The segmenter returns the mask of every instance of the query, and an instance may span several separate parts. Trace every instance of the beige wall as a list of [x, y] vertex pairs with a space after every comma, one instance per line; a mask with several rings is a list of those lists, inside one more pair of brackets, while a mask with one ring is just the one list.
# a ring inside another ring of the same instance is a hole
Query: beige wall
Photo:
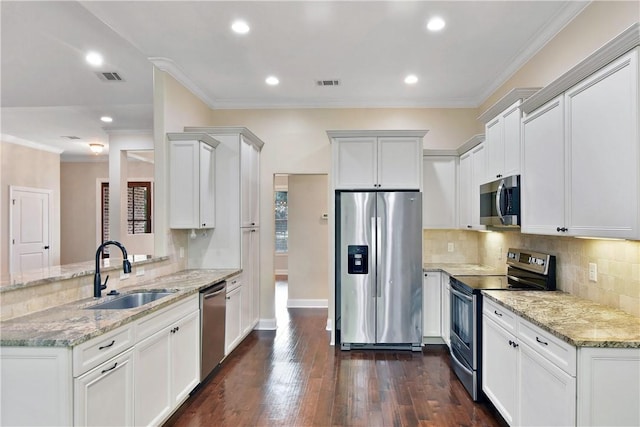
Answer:
[[[60, 169], [61, 193], [61, 264], [66, 264], [90, 260], [94, 259], [96, 248], [101, 240], [100, 231], [100, 201], [99, 184], [109, 180], [109, 164], [105, 161], [97, 162], [62, 162]], [[129, 254], [153, 254], [154, 247], [153, 242], [154, 234], [135, 235], [129, 235], [125, 232], [121, 234], [120, 240], [127, 249]], [[126, 170], [129, 180], [153, 180], [154, 172], [154, 164], [137, 161], [128, 161]], [[122, 203], [123, 209], [127, 205]]]
[[289, 208], [288, 225], [289, 232], [288, 236], [289, 250], [288, 306], [326, 306], [329, 297], [328, 278], [328, 243], [329, 229], [327, 219], [323, 219], [322, 215], [328, 212], [328, 176], [316, 174], [312, 175], [297, 175], [289, 175], [288, 204]]
[[[453, 230], [427, 229], [423, 231], [423, 263], [479, 263], [479, 233], [475, 232], [469, 232], [465, 230]], [[454, 247], [454, 252], [448, 252], [448, 243], [453, 243]]]
[[0, 141], [0, 148], [2, 161], [0, 171], [0, 185], [2, 189], [2, 198], [0, 202], [0, 216], [3, 220], [0, 226], [3, 245], [0, 277], [7, 277], [9, 270], [9, 186], [20, 186], [52, 190], [50, 226], [50, 262], [52, 266], [60, 263], [60, 158], [59, 154]]
[[544, 87], [563, 74], [627, 28], [639, 20], [640, 16], [640, 7], [638, 1], [594, 1], [585, 9], [530, 60], [522, 67], [481, 105], [480, 111], [484, 111], [513, 88], [522, 87]]
[[168, 225], [168, 162], [167, 157], [168, 151], [166, 132], [182, 132], [185, 126], [211, 126], [210, 119], [211, 112], [210, 108], [167, 73], [154, 67], [154, 137], [155, 171], [155, 200], [154, 204], [155, 220], [155, 255], [167, 255], [178, 261], [181, 268], [185, 268], [187, 256], [181, 259], [178, 256], [180, 247], [187, 251], [187, 232], [183, 230], [169, 230]]
[[61, 265], [94, 259], [97, 243], [96, 237], [99, 233], [96, 222], [96, 212], [100, 209], [97, 205], [98, 189], [98, 182], [108, 181], [108, 162], [62, 162], [60, 168], [61, 194]]

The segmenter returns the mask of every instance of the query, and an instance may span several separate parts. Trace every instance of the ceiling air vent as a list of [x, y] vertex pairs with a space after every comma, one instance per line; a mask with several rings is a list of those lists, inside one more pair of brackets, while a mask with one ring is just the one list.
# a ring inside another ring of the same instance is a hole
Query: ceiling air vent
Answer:
[[336, 79], [330, 79], [326, 80], [316, 80], [316, 85], [319, 86], [339, 86], [340, 84], [340, 80]]
[[97, 72], [98, 77], [102, 80], [111, 82], [124, 81], [122, 77], [116, 72]]
[[77, 136], [62, 136], [60, 137], [65, 138], [71, 140], [80, 140], [81, 138]]

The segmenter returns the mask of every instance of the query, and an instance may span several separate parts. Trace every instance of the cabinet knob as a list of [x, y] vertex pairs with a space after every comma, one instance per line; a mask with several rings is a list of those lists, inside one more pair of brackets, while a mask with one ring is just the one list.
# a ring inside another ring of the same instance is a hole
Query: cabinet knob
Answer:
[[565, 232], [569, 230], [565, 227], [557, 227], [557, 232]]
[[473, 227], [471, 225], [467, 225], [467, 228], [470, 229]]
[[503, 175], [499, 174], [495, 176], [498, 178], [501, 178], [502, 176]]

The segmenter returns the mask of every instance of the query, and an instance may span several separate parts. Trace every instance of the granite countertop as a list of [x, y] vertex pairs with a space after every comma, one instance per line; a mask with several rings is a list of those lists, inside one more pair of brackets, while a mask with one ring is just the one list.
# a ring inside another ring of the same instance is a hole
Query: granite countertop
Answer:
[[483, 291], [484, 296], [511, 310], [518, 315], [572, 345], [578, 347], [640, 348], [640, 318], [617, 309], [612, 308], [560, 291], [549, 292], [533, 291]]
[[423, 271], [442, 271], [452, 276], [477, 275], [504, 275], [506, 270], [484, 265], [463, 263], [423, 263]]
[[[84, 276], [93, 275], [95, 271], [95, 260], [70, 264], [54, 266], [47, 268], [31, 270], [23, 273], [12, 274], [6, 277], [0, 277], [0, 293], [37, 285], [75, 278]], [[131, 262], [133, 267], [168, 260], [169, 256], [154, 257], [150, 255], [131, 255], [128, 257]], [[101, 273], [122, 269], [122, 258], [116, 258], [112, 259], [103, 259], [101, 266]]]
[[[72, 347], [166, 307], [213, 284], [227, 279], [240, 272], [240, 269], [204, 269], [202, 270], [187, 270], [156, 278], [140, 284], [119, 289], [120, 293], [124, 294], [136, 290], [174, 290], [174, 294], [136, 308], [117, 310], [90, 310], [84, 309], [98, 303], [96, 298], [88, 298], [9, 320], [0, 322], [0, 346], [38, 346]], [[117, 297], [104, 296], [98, 302], [106, 302]]]

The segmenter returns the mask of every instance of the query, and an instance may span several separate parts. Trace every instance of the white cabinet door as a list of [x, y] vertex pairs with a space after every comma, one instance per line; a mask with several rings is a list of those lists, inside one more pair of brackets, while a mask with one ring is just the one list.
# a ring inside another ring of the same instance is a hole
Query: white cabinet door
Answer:
[[253, 242], [253, 236], [256, 232], [256, 229], [242, 229], [242, 265], [244, 281], [243, 283], [241, 311], [241, 325], [240, 329], [242, 336], [252, 328], [253, 312], [254, 275]]
[[126, 426], [133, 425], [134, 419], [134, 379], [132, 350], [128, 350], [74, 380], [74, 425], [89, 426]]
[[457, 227], [456, 195], [457, 179], [457, 159], [453, 156], [425, 156], [423, 159], [423, 228], [427, 229], [440, 228], [451, 229]]
[[178, 140], [169, 142], [170, 146], [169, 153], [169, 214], [170, 228], [187, 229], [214, 228], [215, 221], [215, 148], [203, 142], [195, 140]]
[[566, 144], [568, 156], [567, 169], [568, 183], [567, 192], [567, 222], [568, 234], [582, 236], [624, 238], [636, 238], [640, 237], [639, 220], [640, 144], [639, 140], [638, 79], [638, 49], [635, 49], [565, 92], [567, 136]]
[[251, 328], [252, 330], [259, 321], [260, 309], [260, 229], [255, 229], [255, 231], [252, 235], [251, 249], [252, 275], [252, 311]]
[[505, 177], [519, 174], [521, 170], [520, 166], [521, 152], [521, 112], [519, 108], [520, 102], [513, 105], [502, 114], [503, 128], [504, 154], [504, 166], [502, 172], [497, 174]]
[[259, 158], [260, 154], [257, 148], [252, 144], [241, 137], [240, 141], [240, 205], [241, 227], [248, 227], [259, 226]]
[[505, 155], [503, 132], [504, 127], [500, 115], [493, 120], [489, 122], [485, 125], [485, 144], [487, 148], [487, 166], [486, 175], [482, 177], [482, 183], [497, 179], [504, 169]]
[[465, 229], [472, 229], [471, 212], [472, 166], [472, 152], [468, 152], [460, 156], [459, 169], [459, 227]]
[[423, 280], [423, 337], [441, 337], [441, 272], [425, 272]]
[[183, 318], [170, 328], [171, 348], [170, 346], [171, 374], [171, 394], [173, 407], [177, 406], [189, 396], [189, 394], [199, 382], [200, 376], [200, 311], [196, 311]]
[[450, 324], [451, 320], [450, 297], [450, 276], [445, 273], [441, 273], [441, 335], [446, 344], [450, 349]]
[[200, 142], [199, 167], [199, 220], [202, 228], [211, 228], [215, 227], [215, 149], [206, 143]]
[[518, 393], [519, 403], [518, 415], [519, 419], [518, 426], [575, 426], [576, 414], [576, 378], [571, 376], [556, 366], [527, 345], [520, 341], [519, 350], [519, 389]]
[[518, 385], [517, 381], [518, 369], [518, 351], [514, 346], [516, 341], [515, 337], [485, 315], [483, 315], [482, 372], [482, 389], [509, 425], [516, 425], [517, 419]]
[[227, 291], [226, 300], [225, 336], [225, 355], [228, 355], [239, 343], [242, 331], [241, 327], [242, 323], [242, 284], [231, 291]]
[[377, 178], [378, 188], [383, 189], [400, 189], [419, 190], [421, 187], [422, 174], [421, 176], [422, 162], [422, 138], [392, 137], [378, 137], [377, 172]]
[[334, 158], [333, 163], [334, 164], [335, 184], [335, 189], [371, 189], [376, 188], [377, 182], [377, 138], [373, 137], [357, 137], [352, 138], [343, 138], [339, 139], [332, 145]]
[[170, 412], [172, 408], [172, 403], [170, 379], [170, 359], [171, 355], [170, 344], [170, 332], [166, 329], [162, 329], [151, 336], [136, 344], [134, 352], [135, 358], [135, 426], [158, 425]]
[[561, 95], [525, 117], [523, 121], [523, 160], [521, 182], [521, 229], [524, 233], [559, 235], [565, 229], [564, 214], [564, 198], [565, 184], [564, 161], [564, 99]]

